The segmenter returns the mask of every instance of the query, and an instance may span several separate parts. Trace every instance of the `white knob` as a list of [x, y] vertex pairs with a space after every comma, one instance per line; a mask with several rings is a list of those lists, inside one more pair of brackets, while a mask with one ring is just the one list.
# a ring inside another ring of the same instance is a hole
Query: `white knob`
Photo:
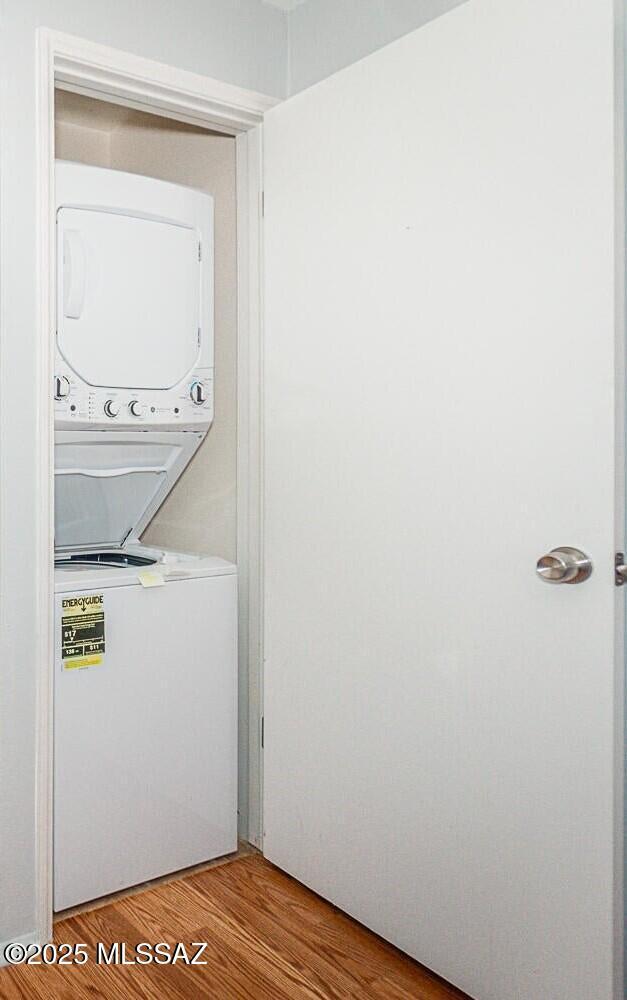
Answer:
[[190, 397], [193, 403], [197, 405], [201, 405], [207, 400], [205, 387], [201, 381], [194, 381], [190, 387]]
[[132, 400], [129, 404], [129, 411], [131, 415], [138, 418], [143, 416], [145, 411], [145, 407], [137, 400]]
[[67, 377], [63, 376], [55, 376], [54, 381], [54, 396], [55, 400], [66, 399], [70, 392], [70, 383]]
[[104, 411], [107, 416], [113, 418], [117, 416], [120, 412], [120, 408], [119, 403], [115, 400], [107, 400], [104, 405]]

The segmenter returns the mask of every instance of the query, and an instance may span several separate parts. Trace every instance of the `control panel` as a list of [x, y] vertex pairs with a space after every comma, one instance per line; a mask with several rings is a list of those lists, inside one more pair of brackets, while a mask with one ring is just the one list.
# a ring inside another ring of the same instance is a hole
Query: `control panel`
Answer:
[[55, 425], [58, 430], [71, 429], [140, 429], [143, 423], [153, 429], [200, 430], [208, 428], [212, 422], [214, 409], [213, 369], [194, 369], [193, 376], [169, 390], [140, 390], [103, 388], [90, 386], [78, 379], [70, 369], [58, 364], [58, 369], [53, 378]]

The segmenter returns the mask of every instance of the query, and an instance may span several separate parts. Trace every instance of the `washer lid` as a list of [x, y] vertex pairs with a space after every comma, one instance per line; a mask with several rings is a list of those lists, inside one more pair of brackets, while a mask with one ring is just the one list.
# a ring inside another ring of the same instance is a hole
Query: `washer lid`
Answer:
[[167, 433], [151, 432], [58, 432], [55, 437], [55, 550], [101, 548], [118, 548], [127, 542], [136, 541], [169, 493], [205, 436], [194, 432]]
[[169, 389], [181, 382], [198, 362], [200, 351], [201, 303], [201, 264], [199, 258], [199, 233], [195, 228], [128, 212], [64, 207], [57, 212], [57, 345], [64, 359], [81, 379], [92, 386], [137, 389]]

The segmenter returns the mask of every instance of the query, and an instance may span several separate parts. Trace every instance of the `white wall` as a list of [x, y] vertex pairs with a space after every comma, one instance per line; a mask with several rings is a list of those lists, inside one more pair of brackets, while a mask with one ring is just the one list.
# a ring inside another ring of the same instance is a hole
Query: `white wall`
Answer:
[[35, 314], [36, 291], [35, 82], [36, 26], [43, 25], [280, 97], [285, 83], [286, 23], [284, 13], [253, 0], [133, 0], [2, 0], [0, 7], [0, 295], [0, 478], [0, 942], [27, 937], [36, 930], [35, 782], [36, 670], [33, 637], [33, 612], [38, 582], [35, 570], [38, 491], [33, 449], [39, 433], [32, 377], [36, 364]]
[[467, 0], [308, 0], [289, 13], [289, 48], [288, 93], [293, 94], [324, 78], [462, 3]]

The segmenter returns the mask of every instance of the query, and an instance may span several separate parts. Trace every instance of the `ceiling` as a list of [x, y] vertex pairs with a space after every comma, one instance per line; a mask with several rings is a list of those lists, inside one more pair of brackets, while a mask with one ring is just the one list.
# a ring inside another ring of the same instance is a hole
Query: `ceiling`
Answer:
[[263, 3], [286, 11], [290, 11], [308, 1], [306, 0], [262, 0]]

